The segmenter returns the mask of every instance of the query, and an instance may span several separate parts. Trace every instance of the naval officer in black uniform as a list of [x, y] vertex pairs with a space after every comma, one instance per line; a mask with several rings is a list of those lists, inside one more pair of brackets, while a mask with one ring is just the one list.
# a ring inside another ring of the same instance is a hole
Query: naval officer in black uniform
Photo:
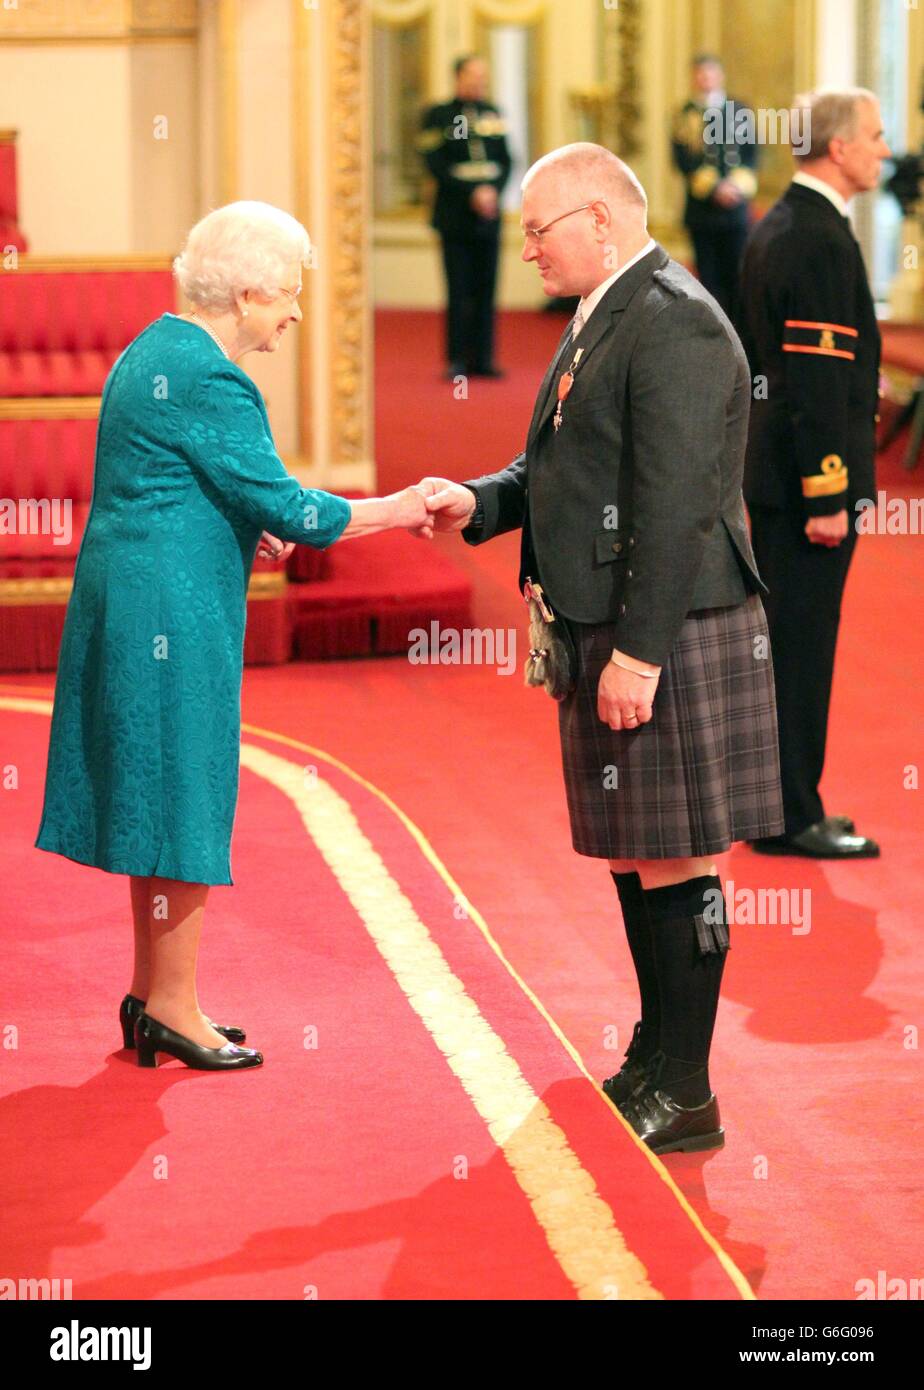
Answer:
[[873, 857], [880, 853], [875, 842], [857, 833], [850, 817], [825, 815], [818, 787], [824, 763], [828, 713], [842, 594], [857, 537], [857, 501], [875, 497], [874, 461], [880, 337], [863, 259], [849, 222], [847, 199], [877, 186], [883, 160], [889, 156], [876, 96], [863, 89], [811, 94], [797, 104], [811, 116], [811, 145], [797, 156], [798, 171], [788, 191], [757, 226], [748, 242], [742, 270], [739, 328], [755, 382], [743, 492], [751, 515], [754, 554], [770, 595], [765, 599], [775, 673], [786, 834], [753, 842], [759, 852], [842, 858]]
[[456, 92], [454, 100], [429, 108], [424, 115], [418, 145], [437, 187], [431, 223], [441, 236], [448, 297], [447, 332], [447, 377], [463, 374], [496, 377], [502, 374], [493, 361], [494, 301], [501, 230], [500, 195], [508, 179], [512, 162], [506, 139], [506, 125], [497, 107], [487, 101], [488, 69], [483, 59], [470, 54], [455, 62]]
[[741, 260], [749, 228], [749, 206], [757, 190], [757, 150], [755, 124], [744, 119], [749, 109], [726, 95], [723, 66], [715, 55], [699, 54], [692, 62], [693, 95], [674, 118], [672, 136], [673, 161], [687, 182], [684, 221], [692, 241], [698, 278], [728, 314], [733, 306]]

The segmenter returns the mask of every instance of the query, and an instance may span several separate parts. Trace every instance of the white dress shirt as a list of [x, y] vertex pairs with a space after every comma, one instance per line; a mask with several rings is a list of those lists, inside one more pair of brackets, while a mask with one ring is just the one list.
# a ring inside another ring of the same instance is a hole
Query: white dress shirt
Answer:
[[831, 202], [844, 217], [849, 217], [848, 206], [841, 194], [826, 182], [814, 176], [800, 171], [794, 175], [792, 183], [811, 189], [825, 197]]

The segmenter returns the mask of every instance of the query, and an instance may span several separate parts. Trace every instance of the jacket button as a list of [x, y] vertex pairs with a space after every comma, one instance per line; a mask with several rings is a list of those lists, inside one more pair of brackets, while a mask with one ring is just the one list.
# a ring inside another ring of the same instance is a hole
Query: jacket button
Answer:
[[634, 538], [630, 538], [628, 543], [631, 548], [635, 545], [635, 540]]
[[620, 615], [624, 615], [626, 612], [626, 606], [624, 603], [620, 605]]
[[633, 572], [630, 568], [627, 572], [627, 578], [630, 579], [633, 577]]
[[879, 423], [881, 419], [880, 413], [876, 413], [874, 417], [874, 421], [875, 423]]
[[620, 553], [622, 549], [622, 543], [618, 542], [615, 542], [612, 547], [613, 551], [616, 553]]

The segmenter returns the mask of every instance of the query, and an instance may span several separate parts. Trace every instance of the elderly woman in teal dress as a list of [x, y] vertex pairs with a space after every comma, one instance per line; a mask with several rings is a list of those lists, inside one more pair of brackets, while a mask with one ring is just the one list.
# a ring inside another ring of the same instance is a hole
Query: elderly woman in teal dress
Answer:
[[164, 1052], [198, 1068], [235, 1070], [263, 1063], [239, 1027], [213, 1024], [199, 1009], [195, 966], [209, 885], [231, 884], [230, 841], [238, 791], [241, 683], [247, 584], [256, 552], [285, 559], [296, 542], [323, 549], [342, 539], [400, 527], [428, 537], [433, 529], [421, 492], [412, 487], [381, 499], [350, 500], [303, 486], [287, 472], [275, 448], [261, 392], [237, 363], [247, 352], [275, 352], [289, 327], [300, 322], [301, 269], [310, 259], [306, 229], [287, 213], [263, 203], [239, 202], [212, 211], [193, 228], [173, 270], [193, 312], [163, 315], [140, 333], [119, 356], [105, 383], [99, 416], [92, 503], [79, 553], [59, 656], [43, 809], [36, 846], [130, 879], [135, 951], [133, 980], [120, 1012], [125, 1045], [136, 1045], [139, 1064], [153, 1066]]

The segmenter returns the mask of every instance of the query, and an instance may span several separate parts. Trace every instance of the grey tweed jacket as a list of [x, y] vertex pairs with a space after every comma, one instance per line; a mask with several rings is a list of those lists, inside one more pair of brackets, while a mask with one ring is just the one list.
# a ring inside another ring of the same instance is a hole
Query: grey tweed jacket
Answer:
[[[689, 273], [658, 245], [610, 286], [572, 346], [569, 324], [539, 390], [524, 451], [504, 470], [466, 482], [482, 503], [483, 521], [462, 531], [465, 540], [475, 545], [522, 526], [520, 588], [528, 574], [542, 582], [552, 606], [565, 617], [584, 624], [615, 623], [614, 646], [638, 659], [663, 666], [688, 612], [742, 603], [752, 592], [767, 593], [758, 573], [749, 539], [741, 490], [750, 404], [750, 373], [739, 338], [718, 304]], [[553, 426], [558, 381], [579, 347], [582, 351], [557, 431]]]

